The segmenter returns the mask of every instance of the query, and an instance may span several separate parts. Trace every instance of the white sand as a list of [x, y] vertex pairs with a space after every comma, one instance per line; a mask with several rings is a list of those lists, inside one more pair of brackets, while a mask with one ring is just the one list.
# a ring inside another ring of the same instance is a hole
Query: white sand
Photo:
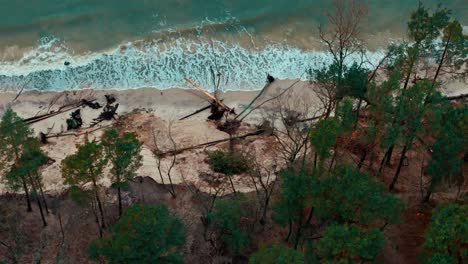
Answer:
[[[137, 133], [140, 138], [145, 144], [142, 152], [143, 158], [143, 165], [137, 173], [141, 176], [149, 176], [158, 182], [162, 182], [160, 174], [157, 168], [157, 161], [151, 151], [155, 147], [152, 133], [153, 129], [157, 135], [157, 143], [162, 151], [171, 151], [174, 147], [168, 136], [169, 125], [171, 129], [171, 133], [177, 148], [184, 148], [211, 141], [228, 138], [228, 134], [218, 130], [213, 122], [207, 122], [208, 110], [183, 121], [177, 120], [181, 117], [191, 113], [209, 104], [205, 96], [195, 90], [174, 89], [160, 90], [149, 88], [144, 89], [101, 91], [87, 90], [63, 93], [30, 91], [22, 94], [13, 102], [15, 95], [6, 93], [0, 94], [0, 116], [7, 107], [12, 107], [21, 117], [26, 118], [58, 109], [62, 105], [82, 98], [91, 99], [97, 99], [101, 104], [105, 103], [104, 94], [114, 94], [120, 104], [117, 113], [121, 116], [127, 116], [124, 130]], [[93, 118], [97, 117], [101, 110], [94, 110], [86, 107], [81, 109], [82, 117], [84, 122], [83, 128], [73, 132], [81, 136], [69, 136], [49, 139], [49, 143], [41, 148], [56, 162], [42, 170], [45, 189], [50, 193], [62, 192], [66, 187], [61, 177], [60, 168], [61, 161], [68, 155], [73, 154], [76, 150], [75, 144], [83, 142], [85, 133]], [[205, 149], [198, 149], [177, 155], [175, 165], [171, 172], [173, 183], [187, 183], [194, 184], [203, 189], [210, 185], [200, 179], [199, 174], [212, 174], [206, 161]], [[307, 82], [299, 82], [286, 95], [289, 107], [296, 110], [307, 109], [316, 104], [312, 91]], [[280, 161], [273, 161], [271, 152], [274, 142], [273, 138], [256, 137], [240, 148], [258, 153], [259, 162], [267, 166]], [[66, 120], [71, 112], [70, 111], [31, 125], [36, 136], [40, 132], [54, 134], [66, 131]], [[234, 107], [238, 113], [257, 95], [258, 91], [246, 92], [229, 91], [220, 95], [228, 106]], [[259, 124], [265, 115], [265, 110], [257, 110], [246, 119], [238, 134], [242, 134], [254, 130], [253, 124]], [[257, 102], [261, 102], [274, 96], [296, 81], [276, 81]], [[253, 190], [250, 178], [245, 175], [238, 175], [233, 178], [241, 192]], [[169, 183], [167, 172], [173, 158], [169, 156], [162, 160], [161, 165], [164, 183]], [[99, 130], [88, 134], [90, 139], [99, 138], [104, 130]], [[108, 186], [110, 181], [106, 174], [101, 184]], [[225, 148], [228, 144], [220, 144], [207, 149]], [[264, 105], [263, 109], [271, 108], [276, 100]], [[105, 121], [99, 125], [110, 126], [114, 121]], [[0, 185], [0, 194], [9, 190]], [[57, 102], [49, 109], [50, 102], [57, 98]]]
[[[143, 157], [143, 165], [137, 173], [141, 176], [149, 176], [161, 184], [161, 176], [157, 168], [157, 161], [151, 151], [155, 146], [153, 140], [153, 129], [157, 135], [157, 143], [162, 151], [170, 151], [174, 147], [167, 133], [170, 125], [171, 134], [178, 149], [216, 140], [228, 138], [228, 134], [217, 129], [215, 123], [206, 121], [209, 110], [182, 121], [177, 119], [209, 104], [204, 95], [197, 91], [180, 89], [159, 90], [151, 88], [133, 90], [112, 90], [100, 91], [88, 90], [62, 93], [33, 91], [23, 93], [13, 102], [15, 94], [0, 93], [0, 116], [7, 107], [12, 107], [21, 117], [26, 118], [58, 109], [59, 106], [80, 98], [97, 99], [101, 104], [105, 103], [104, 94], [114, 94], [120, 106], [117, 112], [121, 116], [126, 116], [124, 130], [137, 133], [140, 139], [144, 142]], [[56, 162], [43, 169], [43, 177], [46, 191], [50, 193], [62, 192], [65, 188], [61, 177], [60, 168], [61, 161], [68, 155], [73, 154], [76, 150], [75, 144], [84, 142], [84, 135], [79, 136], [69, 136], [49, 139], [49, 143], [41, 148]], [[209, 184], [200, 178], [200, 174], [212, 174], [206, 159], [205, 149], [198, 149], [177, 155], [175, 165], [171, 172], [173, 183], [187, 183], [194, 184], [208, 192]], [[309, 113], [308, 117], [314, 116], [320, 109], [321, 104], [307, 82], [298, 82], [291, 90], [282, 97], [282, 103], [290, 110]], [[281, 162], [274, 154], [275, 139], [271, 137], [253, 137], [243, 146], [238, 146], [244, 150], [254, 151], [260, 163], [267, 167]], [[52, 134], [66, 130], [66, 120], [69, 116], [70, 111], [31, 125], [36, 135], [40, 132]], [[219, 95], [229, 107], [234, 107], [238, 113], [257, 95], [258, 91], [245, 92], [230, 91]], [[253, 125], [260, 124], [263, 119], [276, 120], [268, 113], [268, 109], [276, 107], [278, 102], [274, 100], [249, 116], [238, 134], [254, 130]], [[295, 82], [294, 79], [274, 82], [256, 103], [262, 102], [274, 96]], [[245, 175], [238, 175], [233, 178], [240, 191], [253, 191], [250, 178]], [[84, 122], [83, 127], [88, 127], [93, 118], [97, 117], [101, 110], [94, 110], [87, 107], [81, 109]], [[468, 85], [459, 82], [449, 85], [446, 94], [451, 95], [468, 93]], [[167, 171], [172, 161], [170, 156], [163, 159], [161, 165], [164, 183], [168, 183]], [[103, 130], [99, 130], [88, 134], [90, 139], [99, 138]], [[107, 186], [111, 183], [107, 174], [101, 182]], [[209, 150], [226, 147], [226, 143], [209, 148]], [[55, 105], [48, 109], [50, 102], [58, 97]], [[9, 190], [0, 184], [0, 194]], [[79, 129], [76, 134], [84, 134], [88, 129]], [[113, 122], [107, 121], [100, 125], [109, 127]]]

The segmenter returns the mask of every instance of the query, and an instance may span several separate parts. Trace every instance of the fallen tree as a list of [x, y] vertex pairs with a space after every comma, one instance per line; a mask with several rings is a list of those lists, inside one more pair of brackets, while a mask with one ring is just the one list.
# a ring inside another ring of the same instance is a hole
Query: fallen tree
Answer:
[[258, 129], [258, 130], [242, 135], [234, 137], [227, 138], [213, 141], [204, 143], [197, 145], [170, 151], [160, 153], [161, 156], [174, 155], [179, 154], [183, 152], [196, 149], [215, 145], [232, 140], [241, 139], [251, 136], [261, 135], [264, 131], [264, 129]]

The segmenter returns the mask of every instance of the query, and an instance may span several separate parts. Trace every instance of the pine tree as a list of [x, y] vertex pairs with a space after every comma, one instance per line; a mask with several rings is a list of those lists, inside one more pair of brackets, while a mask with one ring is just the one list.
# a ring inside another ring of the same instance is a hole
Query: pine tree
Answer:
[[140, 263], [144, 264], [157, 263], [183, 263], [183, 255], [181, 254], [185, 240], [185, 236], [182, 223], [179, 219], [171, 214], [165, 205], [144, 205], [137, 204], [125, 209], [123, 215], [112, 229], [112, 233], [96, 241], [92, 242], [88, 250], [90, 257], [97, 260], [100, 259], [105, 260], [109, 263]]
[[242, 225], [242, 220], [246, 215], [246, 210], [242, 206], [240, 199], [243, 197], [237, 196], [236, 198], [232, 199], [217, 200], [214, 205], [212, 212], [208, 216], [208, 220], [215, 228], [218, 231], [219, 237], [231, 252], [236, 253], [240, 252], [250, 244], [250, 238], [246, 228]]
[[95, 141], [90, 141], [86, 138], [84, 144], [76, 146], [77, 150], [75, 154], [66, 157], [62, 162], [62, 176], [64, 179], [64, 183], [73, 186], [82, 187], [88, 183], [92, 183], [93, 194], [99, 210], [100, 220], [99, 227], [101, 237], [102, 235], [102, 228], [105, 228], [104, 214], [103, 205], [99, 193], [99, 187], [98, 183], [102, 175], [103, 170], [107, 162], [104, 156], [102, 145]]
[[102, 143], [107, 157], [112, 166], [111, 171], [113, 177], [112, 180], [113, 185], [117, 187], [118, 195], [118, 202], [119, 216], [122, 215], [122, 204], [121, 189], [136, 176], [136, 172], [142, 164], [142, 157], [141, 153], [142, 144], [134, 133], [126, 133], [120, 137], [115, 128], [110, 130], [106, 131], [102, 139]]
[[6, 174], [7, 178], [4, 179], [9, 187], [15, 190], [22, 187], [26, 197], [27, 207], [27, 211], [31, 212], [32, 210], [29, 191], [26, 176], [22, 173], [18, 173], [17, 169], [21, 166], [21, 161], [20, 159], [26, 145], [31, 134], [29, 127], [23, 121], [11, 108], [8, 108], [4, 114], [0, 123], [0, 169], [8, 170], [14, 170], [14, 171]]
[[431, 222], [424, 235], [425, 239], [423, 246], [423, 257], [427, 263], [466, 263], [468, 260], [468, 250], [466, 246], [468, 242], [468, 223], [467, 219], [468, 211], [468, 205], [462, 205], [452, 204], [439, 205], [433, 212]]
[[323, 233], [323, 237], [317, 242], [316, 249], [316, 256], [320, 259], [320, 263], [358, 263], [373, 262], [380, 251], [383, 247], [385, 241], [383, 232], [378, 229], [365, 230], [353, 224], [346, 225], [330, 225]]
[[251, 264], [305, 264], [303, 252], [289, 248], [276, 244], [272, 244], [261, 248], [258, 251], [251, 255], [249, 262]]
[[[295, 248], [297, 247], [302, 235], [303, 225], [308, 223], [312, 217], [313, 209], [311, 200], [318, 187], [315, 176], [310, 175], [303, 169], [297, 172], [292, 169], [287, 169], [282, 171], [280, 175], [282, 182], [281, 188], [278, 199], [272, 206], [274, 213], [272, 216], [274, 221], [281, 226], [287, 226], [288, 230], [286, 241], [290, 240], [291, 236], [294, 236], [294, 242]], [[306, 216], [307, 210], [309, 210], [308, 216]]]

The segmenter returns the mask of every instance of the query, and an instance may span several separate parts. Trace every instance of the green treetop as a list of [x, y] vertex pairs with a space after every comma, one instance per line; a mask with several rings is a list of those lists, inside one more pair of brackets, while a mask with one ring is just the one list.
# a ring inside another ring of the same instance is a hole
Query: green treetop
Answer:
[[88, 250], [89, 254], [92, 259], [103, 259], [110, 263], [133, 263], [137, 264], [154, 263], [183, 263], [183, 257], [182, 253], [185, 240], [182, 222], [176, 217], [171, 214], [165, 205], [144, 205], [137, 204], [125, 209], [123, 215], [112, 229], [112, 233], [96, 241], [92, 242]]
[[244, 248], [250, 244], [250, 238], [241, 221], [246, 212], [241, 205], [240, 198], [235, 198], [233, 199], [217, 200], [214, 205], [213, 210], [208, 216], [209, 220], [219, 232], [219, 236], [221, 239], [231, 252], [237, 253], [241, 252]]
[[4, 114], [0, 123], [0, 170], [16, 170], [7, 175], [6, 173], [7, 179], [2, 179], [7, 181], [7, 185], [15, 189], [21, 185], [25, 193], [27, 204], [27, 210], [28, 212], [32, 211], [27, 183], [27, 180], [24, 173], [17, 173], [21, 166], [21, 162], [20, 158], [31, 135], [31, 131], [27, 125], [11, 108], [8, 108]]
[[296, 250], [276, 244], [272, 244], [265, 247], [263, 247], [258, 251], [251, 255], [249, 262], [251, 264], [305, 264], [303, 252]]
[[122, 206], [121, 189], [126, 183], [134, 178], [138, 169], [142, 164], [142, 157], [141, 153], [142, 144], [134, 133], [126, 133], [120, 137], [115, 128], [110, 130], [106, 131], [102, 139], [102, 143], [107, 158], [110, 162], [112, 166], [111, 171], [113, 177], [112, 180], [113, 184], [117, 187], [118, 192], [119, 214], [120, 216], [122, 213]]
[[352, 225], [331, 225], [323, 232], [323, 236], [317, 243], [315, 252], [321, 263], [357, 263], [370, 262], [374, 260], [384, 244], [384, 234], [378, 229], [365, 230], [355, 225], [351, 224]]
[[94, 140], [90, 142], [86, 137], [84, 145], [77, 144], [77, 152], [74, 154], [66, 157], [62, 162], [62, 176], [64, 179], [64, 183], [72, 186], [81, 187], [88, 183], [92, 183], [92, 188], [95, 200], [98, 206], [101, 222], [97, 223], [99, 227], [100, 235], [102, 236], [102, 228], [105, 228], [104, 213], [103, 206], [99, 194], [99, 190], [98, 181], [101, 179], [103, 170], [107, 163], [103, 151], [103, 146]]
[[346, 166], [336, 168], [331, 174], [320, 183], [320, 191], [317, 195], [317, 199], [314, 199], [315, 215], [321, 219], [326, 220], [332, 220], [338, 223], [358, 223], [362, 225], [373, 225], [377, 223], [386, 224], [386, 223], [393, 224], [398, 223], [400, 219], [400, 214], [403, 210], [403, 204], [401, 200], [385, 190], [384, 186], [365, 174], [351, 167]]
[[431, 222], [425, 233], [425, 241], [423, 245], [423, 256], [426, 263], [466, 263], [468, 260], [468, 249], [466, 246], [468, 243], [468, 223], [467, 219], [468, 213], [468, 205], [446, 204], [438, 206], [433, 212]]

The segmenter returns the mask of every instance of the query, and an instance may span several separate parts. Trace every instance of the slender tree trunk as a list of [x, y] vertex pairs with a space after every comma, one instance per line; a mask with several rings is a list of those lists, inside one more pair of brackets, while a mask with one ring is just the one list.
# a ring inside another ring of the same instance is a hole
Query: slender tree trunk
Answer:
[[313, 206], [310, 210], [308, 217], [307, 216], [306, 224], [309, 224], [312, 218], [314, 211], [315, 208]]
[[30, 173], [28, 173], [28, 175], [30, 182], [33, 193], [36, 198], [37, 203], [39, 208], [41, 217], [43, 224], [44, 228], [45, 226], [46, 228], [47, 224], [44, 214], [41, 202], [38, 194], [37, 189], [35, 186], [34, 180], [33, 179]]
[[285, 241], [288, 242], [292, 233], [292, 221], [290, 217], [288, 220], [288, 233], [286, 238]]
[[385, 165], [390, 165], [391, 163], [391, 161], [393, 153], [394, 147], [395, 145], [393, 144], [388, 150], [387, 157], [385, 163]]
[[95, 207], [94, 202], [90, 202], [92, 203], [92, 208], [93, 214], [95, 217], [95, 221], [98, 227], [100, 239], [101, 238], [103, 237], [103, 233], [102, 226], [99, 221], [98, 214], [96, 211], [96, 205]]
[[317, 160], [318, 156], [316, 151], [315, 153], [314, 158], [314, 169], [316, 169], [317, 165]]
[[405, 156], [409, 147], [410, 143], [408, 142], [404, 147], [401, 153], [397, 169], [395, 174], [389, 187], [389, 190], [393, 190], [396, 183], [400, 174], [404, 159], [405, 159]]
[[427, 192], [426, 196], [424, 197], [423, 202], [428, 203], [432, 194], [432, 189], [431, 186]]
[[62, 238], [62, 244], [61, 242], [62, 246], [65, 240], [65, 234], [63, 226], [61, 213], [59, 209], [58, 214], [58, 218], [61, 232]]
[[448, 49], [448, 46], [450, 42], [451, 36], [449, 35], [445, 44], [443, 53], [440, 61], [432, 83], [432, 88], [434, 88], [435, 84], [439, 74]]
[[98, 191], [97, 185], [95, 180], [93, 180], [93, 183], [95, 195], [96, 201], [98, 205], [99, 212], [101, 217], [101, 224], [102, 228], [107, 228], [105, 227], [104, 216], [103, 209], [101, 201], [99, 196]]
[[47, 214], [49, 214], [48, 206], [46, 201], [42, 186], [40, 185], [42, 184], [39, 184], [39, 188], [42, 200]]
[[359, 171], [362, 167], [366, 159], [368, 153], [368, 149], [366, 148], [361, 156], [360, 160], [357, 167], [358, 167], [358, 169]]
[[263, 226], [266, 223], [268, 207], [270, 198], [269, 197], [268, 193], [266, 192], [265, 196], [265, 200], [264, 205], [262, 216], [260, 222]]
[[336, 144], [333, 149], [334, 149], [333, 152], [332, 161], [331, 159], [330, 165], [328, 171], [330, 172], [332, 168], [336, 158], [336, 155], [337, 149]]
[[356, 116], [356, 120], [354, 125], [354, 129], [356, 129], [359, 122], [359, 118], [360, 110], [362, 103], [363, 99], [362, 101], [362, 98], [359, 98], [359, 101], [357, 107]]
[[122, 214], [122, 202], [121, 193], [121, 189], [120, 182], [118, 188], [117, 186], [118, 198], [118, 204], [119, 214], [119, 218]]
[[382, 172], [383, 168], [385, 165], [389, 165], [391, 160], [391, 156], [393, 152], [394, 144], [392, 144], [387, 150], [384, 155], [380, 164], [379, 171], [380, 172]]
[[234, 195], [238, 195], [237, 194], [234, 184], [232, 180], [232, 176], [231, 175], [227, 175], [229, 179], [231, 185]]
[[[419, 47], [420, 43], [416, 43], [416, 52], [411, 58], [410, 65], [406, 76], [402, 94], [401, 96], [405, 96], [405, 93], [409, 84], [409, 81], [416, 61], [419, 53]], [[394, 148], [394, 144], [392, 144], [389, 148], [386, 154], [386, 156], [384, 156], [385, 161], [384, 164], [386, 165], [390, 165]], [[392, 125], [395, 125], [396, 120], [394, 116], [392, 123]], [[379, 172], [382, 170], [382, 163], [381, 165], [381, 169], [380, 167]]]
[[295, 238], [294, 249], [297, 249], [301, 236], [302, 226], [299, 224], [297, 228]]
[[24, 188], [27, 204], [27, 212], [32, 212], [32, 210], [30, 198], [29, 192], [27, 186], [26, 179], [23, 178], [25, 177], [21, 177], [21, 179], [23, 186], [23, 190]]
[[47, 224], [44, 214], [40, 199], [39, 198], [36, 192], [35, 196], [36, 194], [36, 199], [38, 206], [40, 210], [41, 220], [42, 218], [43, 226], [46, 227], [47, 225]]

